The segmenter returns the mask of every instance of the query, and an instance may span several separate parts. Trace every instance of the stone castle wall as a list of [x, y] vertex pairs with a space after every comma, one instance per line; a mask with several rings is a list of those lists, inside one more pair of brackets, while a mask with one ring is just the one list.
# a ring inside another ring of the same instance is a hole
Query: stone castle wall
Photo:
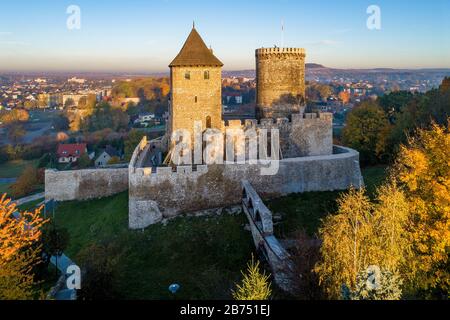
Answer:
[[280, 139], [281, 158], [292, 158], [308, 156], [331, 155], [333, 152], [333, 138], [332, 127], [333, 115], [330, 113], [309, 113], [303, 114], [299, 113], [297, 114], [292, 114], [290, 120], [286, 118], [253, 120], [246, 120], [242, 122], [239, 120], [230, 120], [225, 125], [225, 129], [239, 129], [245, 130], [253, 128], [257, 130], [266, 129], [270, 132], [271, 129], [279, 129]]
[[57, 201], [84, 200], [106, 197], [128, 190], [128, 168], [120, 168], [116, 169], [92, 169], [67, 171], [45, 170], [45, 199], [53, 199]]
[[[189, 130], [192, 136], [194, 125], [194, 121], [201, 121], [203, 129], [207, 127], [208, 123], [207, 119], [210, 118], [210, 127], [222, 130], [222, 95], [221, 67], [171, 67], [171, 86], [172, 90], [171, 95], [169, 133], [179, 129]], [[209, 79], [205, 79], [205, 72], [209, 72]], [[185, 78], [186, 73], [190, 73], [190, 79]]]
[[289, 117], [292, 113], [296, 113], [300, 112], [300, 107], [304, 104], [305, 94], [305, 62], [306, 54], [304, 49], [298, 48], [264, 48], [256, 50], [257, 102], [257, 114], [258, 118], [266, 118]]
[[240, 203], [242, 195], [241, 180], [247, 180], [264, 199], [274, 198], [294, 193], [317, 191], [346, 190], [352, 185], [358, 187], [362, 185], [362, 179], [359, 164], [359, 155], [356, 151], [341, 147], [336, 147], [335, 153], [331, 155], [284, 159], [279, 162], [279, 169], [277, 174], [271, 176], [261, 175], [262, 164], [252, 165], [248, 164], [206, 165], [179, 167], [174, 170], [170, 167], [158, 167], [155, 171], [151, 168], [138, 168], [130, 166], [129, 181], [129, 226], [133, 229], [141, 229], [165, 219], [182, 214], [206, 209], [217, 208]]

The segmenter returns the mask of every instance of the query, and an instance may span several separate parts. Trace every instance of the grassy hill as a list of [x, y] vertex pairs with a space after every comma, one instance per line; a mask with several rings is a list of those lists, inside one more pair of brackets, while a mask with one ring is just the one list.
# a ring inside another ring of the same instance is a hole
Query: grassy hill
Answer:
[[[113, 244], [117, 249], [117, 258], [119, 262], [118, 277], [118, 289], [125, 299], [173, 299], [168, 290], [168, 286], [173, 283], [179, 283], [182, 288], [176, 298], [183, 299], [231, 299], [231, 290], [236, 282], [241, 279], [240, 271], [244, 269], [254, 250], [250, 232], [244, 230], [244, 226], [248, 223], [244, 215], [223, 215], [207, 217], [179, 217], [166, 224], [153, 225], [144, 231], [128, 231], [128, 193], [123, 193], [109, 198], [82, 202], [68, 202], [59, 204], [56, 210], [55, 223], [68, 229], [70, 234], [70, 244], [65, 253], [75, 261], [80, 251], [94, 243], [104, 243]], [[320, 219], [335, 209], [335, 201], [341, 192], [320, 192], [294, 195], [267, 202], [275, 214], [282, 216], [282, 222], [276, 226], [276, 233], [281, 236], [288, 235], [300, 229], [305, 229], [311, 234], [315, 233], [320, 225]], [[380, 184], [385, 175], [385, 167], [376, 167], [363, 170], [369, 192], [373, 192], [375, 186]]]
[[166, 225], [160, 224], [152, 226], [143, 231], [128, 231], [128, 196], [126, 192], [113, 197], [92, 201], [63, 203], [58, 206], [55, 219], [56, 224], [69, 230], [71, 239], [66, 254], [75, 261], [80, 250], [93, 243], [108, 243], [116, 245], [119, 252], [118, 289], [125, 299], [172, 299], [168, 289], [170, 284], [177, 283], [182, 286], [177, 298], [192, 299], [226, 299], [231, 297], [231, 290], [240, 278], [240, 271], [251, 257], [253, 246], [250, 233], [244, 230], [246, 222], [244, 215], [227, 215], [208, 217], [180, 217], [171, 221]]

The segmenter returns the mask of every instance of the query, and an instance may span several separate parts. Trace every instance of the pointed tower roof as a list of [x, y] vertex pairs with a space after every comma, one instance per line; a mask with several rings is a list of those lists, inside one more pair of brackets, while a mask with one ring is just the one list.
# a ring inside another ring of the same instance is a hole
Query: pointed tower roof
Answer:
[[191, 66], [218, 66], [222, 67], [223, 63], [218, 59], [206, 45], [201, 37], [194, 27], [193, 28], [184, 45], [180, 52], [176, 57], [171, 63], [168, 67]]

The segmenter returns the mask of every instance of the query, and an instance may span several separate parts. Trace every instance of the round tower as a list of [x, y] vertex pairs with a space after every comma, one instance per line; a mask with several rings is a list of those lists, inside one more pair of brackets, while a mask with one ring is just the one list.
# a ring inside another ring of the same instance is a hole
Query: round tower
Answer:
[[256, 50], [256, 66], [257, 88], [257, 118], [280, 118], [284, 117], [289, 118], [291, 114], [301, 112], [305, 103], [305, 60], [306, 56], [305, 49], [299, 48], [262, 48]]

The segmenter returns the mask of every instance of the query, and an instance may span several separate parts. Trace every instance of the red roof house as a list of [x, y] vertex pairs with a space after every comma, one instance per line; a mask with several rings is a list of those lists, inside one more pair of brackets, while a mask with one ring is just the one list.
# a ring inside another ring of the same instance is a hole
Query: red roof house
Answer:
[[60, 163], [73, 163], [77, 161], [83, 154], [87, 153], [87, 145], [84, 143], [80, 144], [59, 144], [57, 150], [57, 155], [59, 164]]

